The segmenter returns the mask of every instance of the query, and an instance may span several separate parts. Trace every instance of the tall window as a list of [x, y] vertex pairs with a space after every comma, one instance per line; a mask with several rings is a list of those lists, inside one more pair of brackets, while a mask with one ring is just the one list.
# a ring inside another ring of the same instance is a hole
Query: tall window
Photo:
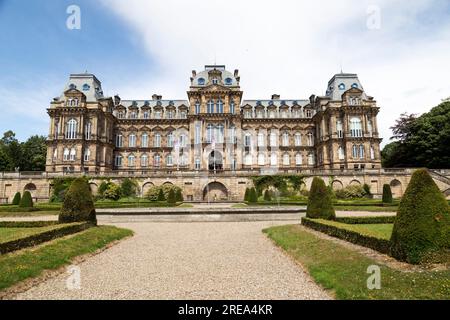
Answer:
[[195, 114], [200, 114], [200, 106], [201, 106], [199, 102], [196, 102], [195, 105]]
[[339, 160], [345, 160], [345, 156], [343, 147], [339, 146], [338, 149], [338, 154]]
[[148, 135], [149, 134], [146, 133], [142, 134], [141, 139], [141, 147], [144, 148], [148, 148]]
[[75, 161], [76, 159], [76, 150], [75, 148], [71, 148], [70, 153], [70, 161]]
[[359, 155], [360, 159], [364, 159], [365, 155], [365, 150], [364, 145], [360, 145], [359, 148]]
[[57, 160], [58, 156], [58, 150], [59, 149], [55, 148], [53, 154], [53, 160]]
[[167, 155], [166, 160], [166, 166], [173, 166], [173, 158], [172, 154], [168, 154], [170, 155]]
[[247, 147], [251, 147], [251, 135], [250, 133], [246, 133], [244, 137], [244, 146]]
[[315, 165], [315, 157], [313, 153], [309, 153], [308, 156], [308, 165], [313, 166], [311, 165]]
[[118, 155], [115, 157], [115, 164], [117, 167], [121, 167], [122, 165], [122, 156]]
[[161, 163], [161, 159], [160, 154], [159, 156], [158, 154], [154, 156], [154, 165], [155, 167], [159, 167]]
[[130, 167], [134, 167], [135, 165], [135, 156], [133, 155], [129, 155], [128, 158], [128, 166]]
[[156, 135], [155, 133], [154, 147], [157, 148], [161, 147], [161, 136], [158, 132]]
[[375, 158], [375, 152], [373, 146], [371, 146], [370, 149], [370, 156], [371, 160], [374, 160]]
[[137, 112], [136, 111], [132, 111], [130, 114], [130, 119], [137, 119]]
[[54, 124], [54, 139], [57, 139], [59, 134], [59, 122], [57, 119]]
[[90, 140], [91, 139], [91, 135], [92, 125], [90, 121], [88, 121], [85, 125], [85, 138], [86, 140]]
[[247, 165], [252, 165], [252, 157], [250, 153], [248, 152], [247, 152], [244, 157], [244, 164]]
[[69, 159], [70, 152], [68, 148], [64, 148], [63, 156], [63, 160], [66, 161], [70, 160]]
[[244, 114], [244, 118], [251, 118], [252, 116], [252, 111], [250, 110], [245, 110]]
[[270, 165], [273, 166], [277, 166], [278, 162], [278, 157], [276, 153], [275, 152], [271, 154], [270, 159]]
[[221, 99], [220, 98], [217, 102], [216, 107], [216, 113], [223, 113], [223, 103]]
[[302, 145], [301, 138], [301, 133], [296, 133], [295, 136], [295, 146], [298, 147]]
[[167, 116], [166, 114], [167, 119], [173, 119], [174, 117], [174, 111], [172, 110], [168, 110], [167, 112]]
[[233, 114], [235, 113], [235, 106], [234, 101], [231, 101], [230, 106], [230, 113]]
[[209, 100], [207, 104], [207, 113], [214, 113], [214, 102], [211, 100]]
[[116, 147], [122, 147], [123, 145], [123, 136], [121, 134], [117, 134], [119, 135], [116, 135]]
[[136, 136], [135, 134], [131, 134], [129, 137], [129, 147], [132, 148], [136, 147]]
[[199, 158], [196, 158], [195, 161], [195, 170], [200, 170], [201, 168], [201, 162]]
[[277, 134], [275, 132], [271, 132], [270, 135], [270, 147], [276, 147], [277, 145]]
[[370, 119], [367, 121], [368, 127], [368, 131], [370, 136], [372, 137], [373, 133], [373, 127], [372, 122]]
[[229, 129], [230, 142], [233, 144], [235, 144], [237, 142], [236, 135], [236, 128], [233, 126], [232, 125]]
[[259, 153], [258, 156], [258, 165], [260, 166], [264, 166], [265, 164], [265, 157], [264, 153]]
[[181, 134], [179, 137], [179, 144], [180, 148], [185, 148], [187, 145], [187, 138], [185, 134]]
[[214, 126], [212, 124], [208, 124], [207, 127], [207, 143], [211, 143], [213, 141], [214, 137]]
[[285, 166], [289, 166], [290, 164], [290, 158], [289, 153], [288, 155], [287, 153], [283, 155], [283, 165]]
[[258, 139], [257, 137], [258, 141], [257, 141], [258, 143], [258, 147], [264, 147], [265, 145], [265, 136], [263, 132], [259, 132], [258, 135]]
[[336, 127], [337, 133], [338, 138], [343, 138], [343, 125], [341, 120], [339, 118], [336, 123]]
[[154, 118], [157, 119], [161, 119], [162, 115], [162, 112], [160, 111], [156, 111], [154, 114]]
[[88, 148], [86, 148], [84, 152], [84, 161], [86, 162], [90, 161], [90, 149]]
[[289, 136], [288, 132], [284, 132], [283, 135], [283, 145], [284, 147], [288, 147], [289, 145]]
[[187, 164], [187, 155], [185, 153], [181, 153], [183, 154], [180, 154], [179, 159], [179, 165], [182, 166], [186, 166]]
[[307, 136], [308, 136], [308, 146], [314, 146], [314, 138], [313, 133], [309, 132]]
[[76, 139], [77, 127], [77, 121], [74, 119], [72, 119], [68, 121], [66, 127], [66, 139]]
[[145, 119], [149, 119], [149, 112], [147, 111], [146, 110], [143, 114], [143, 118]]
[[308, 118], [312, 118], [312, 110], [308, 109], [306, 111], [306, 117]]
[[299, 153], [297, 153], [295, 157], [296, 165], [297, 166], [301, 166], [302, 164], [302, 155]]
[[197, 145], [201, 143], [201, 126], [198, 122], [195, 126], [195, 144]]
[[218, 143], [223, 143], [224, 139], [224, 126], [221, 124], [219, 124], [216, 129], [216, 139]]
[[180, 111], [180, 117], [179, 115], [180, 119], [186, 119], [187, 117], [187, 112], [185, 111]]
[[145, 154], [141, 156], [141, 167], [148, 167], [148, 156]]
[[362, 129], [362, 123], [360, 118], [356, 117], [350, 119], [350, 131], [351, 137], [361, 137], [363, 136]]
[[167, 146], [169, 147], [173, 147], [174, 137], [172, 132], [170, 132], [167, 137]]
[[358, 156], [358, 147], [355, 145], [353, 145], [352, 150], [352, 156], [353, 158], [357, 158]]

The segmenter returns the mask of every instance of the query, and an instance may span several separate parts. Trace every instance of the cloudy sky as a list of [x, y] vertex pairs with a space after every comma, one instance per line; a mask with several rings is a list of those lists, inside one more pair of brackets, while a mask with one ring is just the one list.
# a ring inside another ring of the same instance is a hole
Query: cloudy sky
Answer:
[[[391, 134], [389, 128], [402, 112], [424, 113], [450, 95], [450, 0], [318, 0], [310, 1], [288, 0], [126, 0], [35, 0], [0, 0], [0, 27], [4, 30], [0, 35], [0, 105], [2, 112], [0, 119], [0, 131], [14, 130], [21, 140], [33, 134], [47, 134], [48, 120], [45, 110], [53, 97], [60, 95], [70, 73], [93, 72], [102, 82], [106, 95], [120, 94], [123, 99], [149, 99], [154, 92], [171, 99], [185, 98], [192, 69], [201, 70], [205, 64], [225, 64], [229, 70], [239, 69], [245, 99], [269, 98], [275, 92], [287, 99], [307, 98], [312, 94], [321, 95], [325, 92], [328, 80], [341, 70], [358, 74], [366, 92], [376, 98], [381, 109], [379, 120], [380, 130], [386, 144]], [[78, 5], [81, 13], [81, 29], [69, 29], [66, 23], [71, 14], [66, 9], [71, 5]]]

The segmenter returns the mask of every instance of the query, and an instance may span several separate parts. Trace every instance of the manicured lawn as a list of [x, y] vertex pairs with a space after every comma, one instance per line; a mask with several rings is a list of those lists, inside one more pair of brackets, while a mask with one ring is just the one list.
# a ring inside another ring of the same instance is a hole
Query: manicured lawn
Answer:
[[39, 276], [44, 270], [51, 269], [56, 269], [60, 267], [71, 263], [72, 259], [78, 256], [94, 252], [112, 242], [133, 235], [132, 231], [109, 226], [101, 226], [99, 227], [93, 227], [71, 237], [67, 238], [58, 239], [36, 248], [26, 249], [16, 252], [0, 256], [0, 290], [11, 286], [27, 278]]
[[344, 229], [357, 232], [363, 235], [370, 236], [382, 239], [386, 239], [389, 240], [391, 236], [393, 228], [393, 224], [348, 224], [332, 221], [317, 219], [317, 221], [323, 224], [335, 226]]
[[[299, 225], [290, 225], [269, 228], [263, 231], [279, 246], [307, 269], [316, 282], [325, 288], [333, 291], [337, 299], [450, 299], [450, 270], [440, 271], [405, 272], [395, 270], [383, 265], [364, 255], [329, 240], [322, 239], [307, 231]], [[372, 265], [379, 265], [381, 270], [381, 290], [368, 290], [367, 285], [367, 280], [369, 276], [366, 269]]]
[[43, 227], [21, 228], [6, 228], [0, 227], [0, 243], [8, 242], [40, 233], [61, 228], [70, 224], [60, 224], [58, 225], [52, 225]]
[[335, 205], [334, 207], [336, 211], [358, 211], [379, 212], [396, 212], [398, 208], [397, 206], [381, 207], [383, 206], [368, 206], [348, 205]]
[[29, 212], [0, 212], [0, 218], [5, 217], [24, 217], [41, 216], [54, 215], [58, 215], [59, 213], [59, 211], [33, 211]]

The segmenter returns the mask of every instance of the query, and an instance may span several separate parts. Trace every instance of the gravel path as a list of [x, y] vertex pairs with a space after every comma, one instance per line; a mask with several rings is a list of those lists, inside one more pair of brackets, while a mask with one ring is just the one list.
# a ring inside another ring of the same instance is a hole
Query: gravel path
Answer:
[[154, 223], [118, 223], [117, 226], [135, 230], [135, 236], [124, 241], [80, 264], [81, 272], [81, 290], [67, 290], [66, 285], [67, 274], [62, 274], [43, 283], [17, 296], [18, 299], [330, 299], [329, 295], [312, 281], [310, 276], [272, 244], [261, 231], [264, 228], [287, 222], [253, 222], [169, 223]]

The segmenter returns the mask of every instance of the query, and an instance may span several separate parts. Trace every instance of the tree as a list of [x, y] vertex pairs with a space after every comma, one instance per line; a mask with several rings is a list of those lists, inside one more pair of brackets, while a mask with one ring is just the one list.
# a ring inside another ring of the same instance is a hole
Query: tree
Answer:
[[20, 201], [19, 206], [19, 207], [24, 208], [32, 208], [33, 206], [33, 202], [31, 194], [29, 191], [25, 191]]
[[332, 199], [327, 187], [322, 179], [318, 177], [314, 177], [311, 187], [308, 201], [306, 217], [314, 219], [320, 219], [333, 220], [336, 218], [334, 209], [332, 203]]
[[30, 137], [26, 142], [22, 144], [22, 149], [24, 161], [22, 170], [27, 171], [45, 171], [47, 146], [46, 145], [46, 136], [40, 136], [36, 135]]
[[169, 192], [168, 196], [167, 201], [169, 204], [175, 204], [176, 202], [176, 198], [174, 189], [171, 189]]
[[402, 113], [399, 119], [397, 119], [395, 125], [389, 128], [393, 131], [393, 135], [390, 140], [395, 139], [403, 141], [407, 139], [411, 134], [412, 128], [417, 118], [417, 114], [414, 114]]
[[385, 184], [384, 183], [383, 188], [382, 202], [388, 204], [393, 203], [393, 198], [391, 188], [389, 184]]
[[244, 201], [248, 202], [249, 200], [250, 189], [248, 188], [246, 188], [244, 197]]
[[271, 195], [269, 190], [265, 190], [264, 195], [264, 201], [271, 201], [272, 199], [271, 200]]
[[176, 202], [183, 202], [184, 200], [181, 189], [176, 189], [175, 194], [175, 196]]
[[258, 201], [257, 193], [255, 188], [253, 187], [252, 187], [249, 192], [249, 200], [247, 200], [251, 203], [257, 203]]
[[363, 191], [364, 189], [365, 196], [369, 197], [373, 194], [371, 194], [371, 189], [369, 185], [365, 183], [363, 186]]
[[19, 192], [17, 192], [14, 197], [12, 203], [12, 205], [19, 205], [21, 200], [21, 193]]
[[450, 255], [450, 208], [445, 198], [425, 168], [415, 171], [407, 188], [399, 206], [391, 238], [391, 254], [397, 259], [411, 263], [434, 262], [443, 262], [439, 259], [447, 259]]
[[121, 185], [121, 196], [124, 197], [135, 197], [137, 193], [137, 183], [133, 180], [129, 178], [125, 178], [122, 182]]
[[121, 187], [118, 185], [114, 183], [110, 182], [111, 183], [108, 183], [106, 191], [104, 191], [103, 196], [105, 199], [114, 200], [119, 200], [121, 196], [122, 192]]
[[157, 199], [157, 201], [166, 201], [166, 197], [165, 197], [164, 192], [161, 187], [159, 190], [159, 191]]
[[96, 225], [97, 222], [95, 209], [93, 200], [89, 185], [85, 178], [76, 178], [72, 183], [66, 194], [59, 216], [59, 223], [86, 222], [90, 222]]

